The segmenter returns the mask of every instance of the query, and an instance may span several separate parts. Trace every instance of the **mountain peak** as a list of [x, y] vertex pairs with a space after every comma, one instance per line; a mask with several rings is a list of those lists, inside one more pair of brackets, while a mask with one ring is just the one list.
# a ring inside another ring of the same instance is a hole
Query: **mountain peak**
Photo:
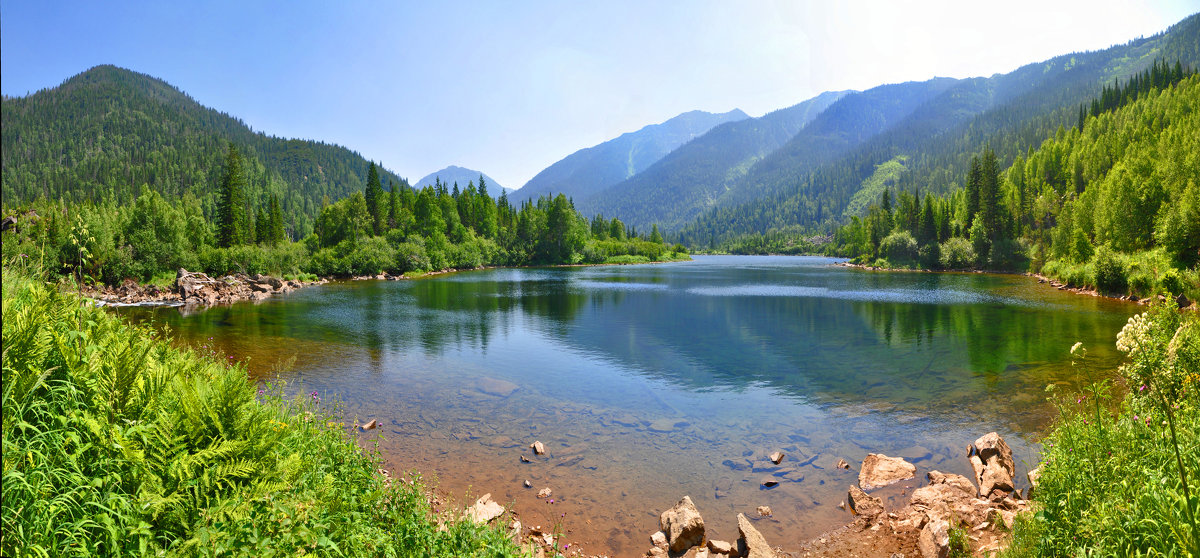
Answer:
[[474, 183], [477, 187], [480, 177], [485, 181], [491, 194], [496, 196], [503, 187], [493, 178], [480, 171], [455, 165], [451, 165], [447, 167], [429, 174], [413, 184], [417, 189], [426, 186], [431, 186], [438, 180], [447, 185], [458, 184], [459, 188], [466, 188], [469, 183]]

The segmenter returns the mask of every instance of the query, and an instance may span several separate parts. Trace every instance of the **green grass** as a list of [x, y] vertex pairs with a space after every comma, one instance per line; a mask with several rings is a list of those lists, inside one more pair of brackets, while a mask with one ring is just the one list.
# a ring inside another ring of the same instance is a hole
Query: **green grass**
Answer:
[[[1130, 355], [1130, 361], [1121, 368], [1122, 385], [1128, 389], [1123, 397], [1114, 396], [1108, 382], [1089, 382], [1079, 391], [1064, 394], [1050, 389], [1060, 412], [1060, 419], [1044, 442], [1041, 480], [1034, 494], [1036, 514], [1018, 520], [1007, 556], [1198, 556], [1200, 551], [1200, 429], [1200, 320], [1195, 312], [1180, 312], [1165, 305], [1154, 305], [1148, 313], [1132, 318], [1119, 337], [1117, 346]], [[1084, 358], [1081, 351], [1073, 351], [1076, 358]]]
[[497, 530], [452, 521], [431, 510], [421, 481], [394, 482], [376, 472], [382, 465], [377, 453], [363, 451], [344, 431], [339, 410], [316, 394], [291, 399], [280, 385], [257, 391], [241, 366], [172, 346], [149, 330], [130, 325], [81, 300], [5, 268], [3, 275], [3, 478], [0, 499], [0, 556], [111, 556], [120, 555], [251, 556], [292, 556], [309, 553], [333, 556], [516, 556], [520, 550]]

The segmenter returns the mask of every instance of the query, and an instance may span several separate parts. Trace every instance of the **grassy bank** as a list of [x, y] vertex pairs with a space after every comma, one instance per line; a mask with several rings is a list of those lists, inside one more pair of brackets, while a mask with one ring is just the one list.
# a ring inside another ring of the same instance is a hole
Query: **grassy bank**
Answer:
[[342, 430], [339, 412], [315, 393], [296, 399], [285, 397], [280, 387], [257, 392], [242, 367], [174, 347], [144, 328], [136, 327], [7, 268], [3, 275], [3, 469], [0, 556], [77, 556], [133, 554], [294, 556], [298, 554], [392, 556], [466, 555], [515, 556], [520, 552], [499, 531], [451, 521], [441, 530], [420, 483], [393, 482], [378, 474], [379, 457], [362, 451]]
[[[1046, 440], [1039, 483], [1034, 492], [1036, 515], [1019, 520], [1007, 556], [1200, 556], [1200, 331], [1200, 317], [1194, 312], [1180, 312], [1165, 305], [1155, 305], [1146, 313], [1132, 318], [1117, 338], [1117, 347], [1129, 355], [1129, 362], [1120, 369], [1121, 386], [1091, 379], [1078, 391], [1049, 389], [1060, 410], [1060, 419]], [[1086, 359], [1086, 348], [1078, 346], [1071, 351], [1075, 359]]]

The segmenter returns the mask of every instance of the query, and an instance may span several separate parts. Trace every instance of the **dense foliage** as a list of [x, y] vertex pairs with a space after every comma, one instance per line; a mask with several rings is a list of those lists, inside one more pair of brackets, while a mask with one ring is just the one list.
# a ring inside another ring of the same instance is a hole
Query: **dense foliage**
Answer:
[[[1128, 394], [1114, 401], [1112, 384], [1091, 377], [1079, 393], [1065, 394], [1050, 390], [1060, 410], [1060, 421], [1044, 443], [1044, 457], [1038, 484], [1033, 493], [1036, 515], [1019, 521], [1007, 556], [1200, 556], [1200, 385], [1200, 318], [1193, 312], [1183, 313], [1159, 304], [1146, 313], [1131, 318], [1117, 338], [1117, 347], [1129, 355], [1129, 362], [1121, 367], [1120, 379]], [[1072, 348], [1075, 359], [1085, 358], [1085, 347]]]
[[3, 477], [1, 502], [0, 554], [7, 556], [184, 555], [294, 556], [308, 553], [357, 556], [518, 555], [519, 551], [502, 532], [438, 517], [430, 507], [422, 484], [386, 478], [376, 472], [382, 464], [377, 456], [364, 454], [342, 428], [340, 412], [316, 393], [293, 400], [271, 386], [256, 393], [242, 367], [173, 347], [150, 331], [131, 326], [113, 316], [5, 268], [3, 278]]
[[[1092, 287], [1107, 293], [1147, 296], [1161, 291], [1194, 296], [1199, 288], [1200, 234], [1200, 80], [1180, 66], [1155, 65], [1165, 71], [1114, 85], [1126, 101], [1086, 116], [1083, 128], [1063, 129], [1027, 156], [1019, 156], [1005, 172], [999, 169], [994, 152], [988, 149], [972, 160], [963, 189], [944, 196], [927, 193], [920, 197], [902, 189], [892, 204], [890, 190], [883, 191], [880, 204], [871, 206], [865, 218], [855, 217], [836, 233], [836, 250], [859, 261], [889, 267], [1028, 269], [1041, 271], [1073, 285]], [[921, 258], [893, 257], [885, 242], [895, 231], [911, 235], [919, 246]]]
[[482, 177], [477, 188], [472, 181], [462, 192], [439, 182], [418, 191], [394, 184], [384, 192], [374, 163], [368, 168], [366, 188], [344, 199], [323, 206], [314, 223], [314, 232], [298, 243], [280, 235], [282, 216], [272, 198], [262, 207], [237, 210], [244, 205], [244, 163], [236, 147], [230, 146], [221, 176], [220, 201], [214, 222], [206, 218], [195, 198], [186, 197], [173, 203], [150, 188], [142, 192], [131, 205], [40, 200], [28, 206], [4, 210], [18, 219], [15, 226], [4, 233], [3, 254], [6, 261], [33, 258], [52, 273], [73, 275], [79, 280], [112, 284], [131, 278], [144, 281], [173, 276], [179, 267], [221, 275], [232, 272], [337, 276], [474, 268], [486, 265], [514, 265], [660, 261], [687, 257], [684, 247], [665, 245], [655, 227], [645, 239], [616, 219], [583, 219], [563, 194], [512, 207], [505, 193], [493, 200]]

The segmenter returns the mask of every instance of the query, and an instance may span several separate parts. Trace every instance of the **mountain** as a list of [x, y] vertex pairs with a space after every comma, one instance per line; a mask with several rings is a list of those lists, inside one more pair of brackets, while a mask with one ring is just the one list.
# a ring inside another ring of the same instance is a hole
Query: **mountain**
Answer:
[[585, 215], [600, 213], [612, 216], [617, 215], [640, 228], [649, 228], [650, 223], [683, 223], [693, 218], [755, 162], [772, 152], [791, 138], [819, 113], [848, 92], [826, 92], [794, 106], [775, 111], [758, 118], [749, 118], [716, 126], [703, 135], [679, 147], [640, 173], [584, 199], [576, 198], [576, 204]]
[[[1004, 167], [1061, 129], [1077, 124], [1080, 105], [1099, 95], [1102, 86], [1148, 68], [1157, 58], [1194, 67], [1200, 64], [1200, 13], [1189, 17], [1160, 34], [1097, 51], [1069, 54], [1027, 65], [1009, 73], [957, 81], [919, 105], [905, 117], [830, 160], [813, 164], [814, 149], [821, 149], [821, 138], [805, 138], [814, 132], [807, 129], [773, 155], [754, 167], [734, 189], [751, 195], [744, 199], [729, 195], [723, 204], [716, 203], [697, 219], [676, 231], [677, 238], [695, 245], [708, 245], [743, 234], [758, 233], [795, 226], [828, 228], [840, 218], [860, 190], [872, 187], [869, 179], [878, 167], [901, 156], [906, 159], [904, 172], [897, 177], [896, 190], [947, 192], [958, 187], [955, 177], [964, 176], [970, 157], [990, 145]], [[833, 106], [821, 117], [830, 119], [835, 111]]]
[[[239, 119], [202, 105], [165, 81], [115, 66], [103, 64], [68, 79], [60, 85], [23, 97], [5, 97], [0, 106], [0, 130], [2, 191], [4, 204], [19, 204], [40, 197], [76, 202], [90, 200], [129, 204], [144, 186], [169, 197], [194, 196], [210, 217], [216, 209], [215, 194], [230, 141], [247, 157], [248, 203], [255, 208], [276, 194], [293, 239], [308, 235], [324, 198], [337, 200], [364, 188], [369, 163], [360, 154], [343, 147], [315, 141], [278, 138], [255, 132]], [[391, 182], [406, 184], [403, 179], [383, 168], [380, 175], [385, 187]]]
[[543, 195], [562, 193], [573, 199], [583, 199], [607, 187], [622, 181], [642, 171], [675, 149], [723, 123], [743, 120], [749, 117], [738, 108], [725, 113], [715, 114], [697, 110], [684, 113], [659, 124], [648, 125], [634, 132], [630, 132], [595, 146], [579, 150], [538, 173], [518, 191], [517, 200], [534, 199]]
[[471, 183], [478, 187], [482, 178], [484, 180], [491, 196], [498, 197], [502, 190], [513, 191], [509, 188], [504, 188], [493, 178], [479, 171], [452, 165], [430, 174], [415, 183], [414, 187], [420, 188], [426, 186], [431, 186], [435, 184], [435, 179], [439, 179], [443, 183], [450, 187], [457, 183], [461, 191]]

